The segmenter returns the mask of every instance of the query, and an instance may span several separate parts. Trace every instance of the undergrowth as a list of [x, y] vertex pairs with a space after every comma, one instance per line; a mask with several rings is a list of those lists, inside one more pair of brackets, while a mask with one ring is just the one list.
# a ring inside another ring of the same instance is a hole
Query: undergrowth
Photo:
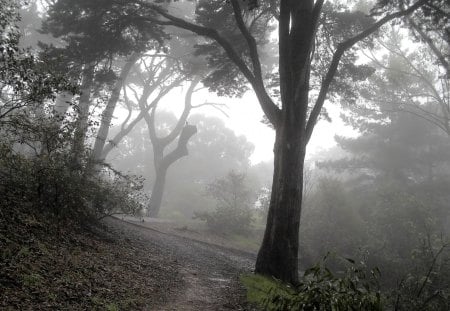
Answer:
[[325, 260], [306, 270], [300, 281], [299, 286], [292, 286], [275, 279], [260, 275], [245, 275], [240, 278], [247, 290], [247, 297], [250, 302], [256, 304], [264, 310], [273, 311], [287, 310], [298, 311], [311, 311], [315, 310], [326, 311], [347, 311], [354, 310], [379, 311], [383, 310], [382, 297], [378, 287], [377, 281], [379, 273], [377, 269], [370, 271], [370, 275], [366, 273], [364, 267], [356, 265], [353, 260], [347, 259], [349, 266], [346, 271], [337, 275], [331, 272], [325, 265]]

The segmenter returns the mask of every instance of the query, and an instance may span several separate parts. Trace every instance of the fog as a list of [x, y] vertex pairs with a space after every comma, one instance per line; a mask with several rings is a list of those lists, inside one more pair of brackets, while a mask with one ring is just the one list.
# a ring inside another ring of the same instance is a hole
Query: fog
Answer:
[[[68, 160], [54, 170], [80, 172], [77, 176], [92, 176], [113, 185], [119, 199], [113, 198], [96, 214], [112, 215], [133, 222], [178, 229], [242, 250], [257, 253], [263, 242], [255, 270], [291, 283], [307, 269], [322, 262], [339, 275], [350, 261], [362, 270], [379, 269], [378, 284], [393, 310], [412, 310], [412, 305], [423, 306], [423, 310], [443, 310], [449, 306], [450, 270], [450, 178], [449, 7], [437, 0], [439, 11], [434, 15], [425, 10], [383, 25], [345, 51], [330, 80], [328, 70], [341, 43], [392, 11], [396, 7], [369, 11], [375, 1], [325, 3], [308, 58], [307, 84], [292, 93], [280, 67], [278, 20], [268, 14], [273, 6], [263, 1], [243, 15], [243, 27], [249, 28], [256, 48], [228, 19], [231, 12], [229, 1], [167, 1], [160, 5], [165, 14], [136, 1], [136, 9], [130, 4], [72, 1], [36, 1], [20, 4], [19, 47], [40, 62], [47, 76], [61, 75], [66, 81], [50, 88], [52, 93], [29, 111], [26, 105], [9, 110], [17, 83], [2, 81], [0, 129], [3, 143], [26, 159], [43, 158], [67, 153]], [[293, 258], [294, 274], [273, 269], [274, 256], [261, 259], [264, 253], [274, 253], [276, 243], [269, 244], [269, 235], [285, 233], [279, 245], [289, 245], [289, 252], [279, 258]], [[231, 46], [221, 44], [214, 35], [201, 36], [167, 17], [166, 13], [218, 31]], [[251, 1], [230, 1], [246, 8]], [[301, 102], [299, 93], [304, 87], [306, 100]], [[56, 191], [46, 190], [43, 201]], [[3, 27], [4, 38], [11, 29]], [[61, 87], [66, 82], [76, 88]]]

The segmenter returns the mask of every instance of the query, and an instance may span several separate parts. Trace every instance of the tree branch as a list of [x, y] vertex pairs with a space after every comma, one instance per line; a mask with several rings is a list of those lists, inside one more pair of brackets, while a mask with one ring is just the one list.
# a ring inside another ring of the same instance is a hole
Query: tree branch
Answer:
[[190, 86], [186, 92], [185, 99], [185, 104], [184, 109], [174, 129], [165, 137], [160, 139], [160, 143], [166, 146], [176, 139], [182, 130], [185, 124], [190, 112], [192, 108], [192, 95], [195, 88], [202, 78], [199, 76], [195, 76], [191, 82]]
[[446, 71], [448, 77], [449, 76], [450, 78], [450, 66], [445, 57], [437, 47], [429, 36], [411, 19], [413, 18], [409, 18], [407, 19], [412, 28], [419, 34], [422, 39], [430, 48]]
[[220, 35], [217, 30], [194, 24], [172, 15], [157, 5], [141, 2], [141, 5], [145, 6], [155, 11], [163, 17], [167, 19], [167, 21], [163, 21], [147, 17], [145, 19], [154, 23], [162, 25], [169, 25], [188, 30], [197, 34], [214, 40], [223, 48], [230, 59], [238, 68], [246, 78], [252, 86], [255, 92], [263, 111], [266, 115], [271, 123], [275, 126], [279, 123], [280, 115], [280, 111], [267, 93], [263, 84], [255, 76], [235, 50], [230, 42]]
[[242, 15], [242, 10], [238, 1], [236, 0], [230, 0], [233, 8], [234, 14], [235, 19], [238, 27], [241, 33], [244, 37], [247, 43], [253, 68], [253, 72], [256, 82], [262, 83], [262, 76], [261, 65], [258, 54], [256, 41], [255, 39], [247, 28], [244, 22]]
[[349, 49], [362, 40], [366, 38], [375, 32], [381, 27], [392, 20], [412, 13], [424, 4], [425, 4], [426, 0], [419, 0], [407, 9], [390, 14], [384, 17], [365, 30], [351, 38], [339, 44], [334, 54], [328, 70], [321, 86], [318, 97], [309, 117], [306, 128], [306, 138], [305, 143], [309, 142], [315, 125], [317, 121], [323, 106], [330, 86], [334, 78], [342, 56]]
[[167, 168], [176, 161], [181, 158], [189, 154], [188, 153], [187, 144], [191, 137], [197, 133], [197, 129], [195, 125], [185, 125], [182, 130], [180, 135], [176, 149], [175, 149], [163, 158], [161, 165], [161, 167]]

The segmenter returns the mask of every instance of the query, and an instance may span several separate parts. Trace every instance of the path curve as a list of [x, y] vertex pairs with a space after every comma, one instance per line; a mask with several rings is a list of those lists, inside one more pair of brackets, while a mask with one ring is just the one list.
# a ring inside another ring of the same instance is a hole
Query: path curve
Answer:
[[134, 223], [125, 222], [119, 219], [110, 217], [106, 222], [115, 227], [120, 227], [125, 235], [136, 238], [145, 244], [151, 244], [152, 248], [164, 253], [167, 262], [176, 266], [182, 277], [183, 284], [175, 291], [171, 293], [169, 301], [159, 305], [152, 310], [168, 311], [173, 310], [254, 310], [245, 301], [245, 291], [239, 281], [239, 274], [251, 272], [254, 266], [254, 258], [253, 254], [230, 249], [162, 232]]

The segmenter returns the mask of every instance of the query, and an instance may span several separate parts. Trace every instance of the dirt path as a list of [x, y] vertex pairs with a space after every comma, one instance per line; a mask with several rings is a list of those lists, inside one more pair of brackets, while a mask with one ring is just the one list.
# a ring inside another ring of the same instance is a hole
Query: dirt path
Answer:
[[161, 262], [162, 265], [167, 264], [174, 265], [181, 274], [183, 283], [171, 292], [169, 300], [159, 305], [152, 310], [252, 310], [245, 302], [245, 291], [239, 282], [238, 278], [241, 273], [250, 272], [254, 264], [254, 257], [249, 254], [181, 237], [163, 233], [134, 224], [127, 223], [117, 219], [111, 218], [106, 221], [115, 227], [119, 227], [126, 235], [145, 244], [151, 244], [152, 249], [161, 253], [166, 262]]

